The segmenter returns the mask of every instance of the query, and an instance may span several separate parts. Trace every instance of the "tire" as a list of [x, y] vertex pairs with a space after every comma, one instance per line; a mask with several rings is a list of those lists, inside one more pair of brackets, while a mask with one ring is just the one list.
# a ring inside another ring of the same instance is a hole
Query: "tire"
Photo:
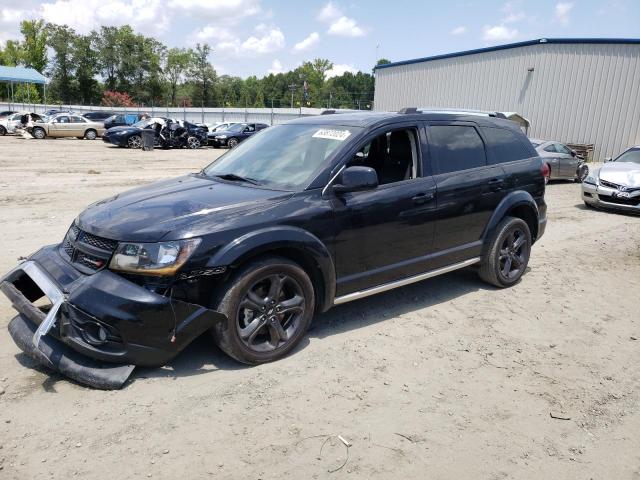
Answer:
[[479, 272], [480, 278], [490, 284], [500, 288], [510, 287], [519, 281], [526, 270], [530, 256], [532, 241], [530, 230], [526, 222], [519, 218], [511, 217], [505, 217], [498, 225], [491, 237], [488, 250], [481, 262]]
[[227, 145], [230, 149], [231, 149], [237, 146], [239, 142], [238, 141], [236, 138], [232, 138], [228, 140]]
[[5, 127], [1, 125], [0, 126], [0, 136], [5, 136], [7, 133], [7, 131]]
[[187, 147], [190, 149], [196, 149], [200, 148], [202, 144], [199, 138], [195, 136], [191, 136], [187, 138]]
[[127, 147], [130, 148], [138, 149], [142, 148], [142, 140], [140, 136], [138, 135], [133, 135], [127, 139]]
[[84, 135], [84, 138], [88, 140], [95, 140], [97, 137], [97, 133], [95, 130], [91, 129], [90, 129], [86, 131]]
[[[214, 301], [217, 310], [227, 316], [227, 323], [215, 327], [212, 332], [216, 343], [221, 350], [240, 362], [253, 365], [274, 361], [284, 356], [292, 350], [303, 337], [310, 324], [314, 314], [315, 298], [314, 289], [309, 277], [299, 265], [282, 257], [267, 257], [250, 263], [243, 267], [230, 279], [228, 288], [220, 295], [220, 301]], [[290, 311], [282, 311], [281, 308], [290, 308]], [[273, 294], [280, 285], [277, 296]]]
[[32, 131], [32, 136], [37, 139], [44, 139], [46, 136], [46, 132], [40, 127], [34, 127]]
[[581, 183], [585, 180], [588, 175], [589, 171], [588, 165], [584, 164], [583, 164], [578, 167], [576, 174], [576, 178], [575, 181]]

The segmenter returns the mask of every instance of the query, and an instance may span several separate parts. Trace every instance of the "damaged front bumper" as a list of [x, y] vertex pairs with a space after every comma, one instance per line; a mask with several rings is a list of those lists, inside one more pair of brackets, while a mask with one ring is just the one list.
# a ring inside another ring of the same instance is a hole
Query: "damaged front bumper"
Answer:
[[[170, 360], [198, 336], [227, 319], [224, 315], [201, 306], [160, 295], [105, 269], [88, 276], [81, 273], [61, 257], [55, 245], [40, 250], [5, 276], [0, 282], [0, 289], [10, 300], [19, 315], [10, 322], [9, 331], [18, 346], [43, 365], [58, 371], [79, 382], [98, 388], [120, 388], [136, 366], [161, 366]], [[51, 304], [38, 307], [33, 303], [45, 296]]]

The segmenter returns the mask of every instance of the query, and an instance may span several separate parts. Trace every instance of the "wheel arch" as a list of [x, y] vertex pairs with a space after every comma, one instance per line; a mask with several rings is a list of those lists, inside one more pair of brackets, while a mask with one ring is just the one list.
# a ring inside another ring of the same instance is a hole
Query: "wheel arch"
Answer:
[[483, 239], [490, 238], [493, 232], [502, 219], [507, 216], [511, 216], [519, 218], [526, 222], [529, 228], [533, 242], [535, 242], [538, 236], [539, 222], [539, 209], [534, 199], [529, 192], [523, 191], [517, 191], [509, 194], [503, 199], [494, 212], [483, 233]]
[[233, 270], [260, 256], [269, 255], [281, 256], [300, 264], [309, 275], [315, 290], [316, 298], [316, 307], [321, 312], [328, 310], [333, 303], [336, 285], [335, 269], [331, 255], [323, 243], [313, 234], [300, 228], [288, 226], [281, 226], [268, 228], [249, 233], [228, 244], [213, 255], [207, 263], [207, 267], [225, 266]]

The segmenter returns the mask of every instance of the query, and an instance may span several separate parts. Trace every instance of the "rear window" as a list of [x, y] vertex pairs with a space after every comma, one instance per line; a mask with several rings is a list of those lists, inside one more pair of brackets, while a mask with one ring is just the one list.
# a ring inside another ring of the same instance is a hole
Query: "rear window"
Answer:
[[474, 127], [470, 126], [438, 125], [433, 125], [428, 128], [429, 151], [432, 159], [434, 174], [440, 174], [465, 170], [486, 165], [486, 157], [483, 141]]
[[491, 153], [489, 160], [489, 164], [503, 163], [532, 157], [534, 155], [519, 136], [509, 130], [499, 128], [483, 127], [482, 131], [487, 142], [487, 145]]

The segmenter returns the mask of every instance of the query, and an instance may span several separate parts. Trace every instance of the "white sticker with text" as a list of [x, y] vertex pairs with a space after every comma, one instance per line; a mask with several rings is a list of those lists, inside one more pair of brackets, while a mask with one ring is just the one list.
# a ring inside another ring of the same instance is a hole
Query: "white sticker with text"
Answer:
[[313, 138], [319, 138], [335, 140], [339, 141], [343, 141], [348, 138], [352, 133], [346, 130], [322, 129], [313, 134]]

